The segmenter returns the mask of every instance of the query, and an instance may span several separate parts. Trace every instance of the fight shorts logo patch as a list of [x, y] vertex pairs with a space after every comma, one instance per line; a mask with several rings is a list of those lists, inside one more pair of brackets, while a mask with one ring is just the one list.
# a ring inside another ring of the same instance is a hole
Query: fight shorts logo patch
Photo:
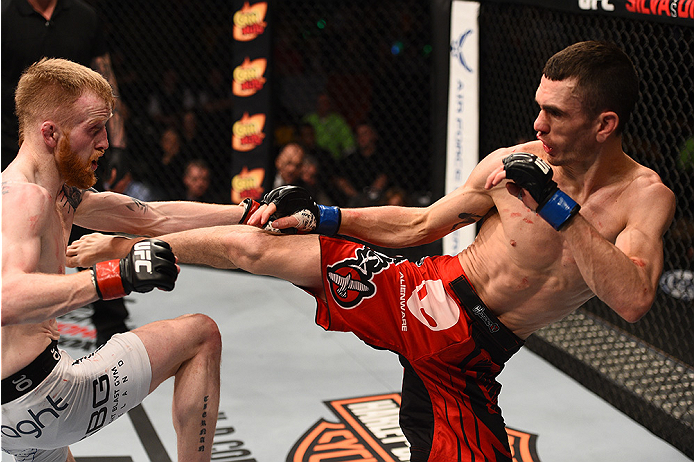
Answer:
[[419, 284], [415, 289], [407, 301], [407, 306], [412, 315], [423, 324], [433, 331], [440, 331], [448, 329], [452, 327], [458, 322], [460, 315], [460, 309], [457, 303], [449, 296], [445, 290], [441, 280], [426, 280]]
[[355, 258], [349, 258], [327, 267], [327, 276], [330, 282], [330, 292], [340, 307], [347, 309], [355, 308], [363, 299], [372, 297], [376, 292], [377, 288], [372, 281], [373, 276], [384, 270], [393, 264], [398, 264], [405, 261], [405, 257], [391, 257], [362, 246], [355, 251]]
[[480, 305], [477, 305], [470, 311], [481, 320], [488, 329], [490, 333], [494, 333], [498, 332], [500, 328], [498, 323], [493, 322], [487, 314], [485, 308]]
[[[401, 403], [401, 393], [393, 393], [327, 401], [323, 402], [338, 418], [337, 422], [320, 419], [296, 442], [287, 457], [286, 462], [344, 461], [401, 462], [410, 460], [410, 452], [409, 445], [399, 425], [399, 414]], [[536, 448], [537, 435], [528, 433], [507, 427], [507, 431], [513, 462], [540, 462]]]

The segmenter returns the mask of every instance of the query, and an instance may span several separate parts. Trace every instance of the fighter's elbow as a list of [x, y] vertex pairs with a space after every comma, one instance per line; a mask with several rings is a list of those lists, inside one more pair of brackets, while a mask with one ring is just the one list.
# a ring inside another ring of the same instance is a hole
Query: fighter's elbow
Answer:
[[2, 301], [2, 308], [0, 312], [0, 326], [5, 326], [25, 324], [36, 324], [53, 318], [69, 311], [69, 300], [61, 303], [52, 303], [50, 295], [37, 294], [35, 288], [37, 279], [29, 279], [28, 273], [16, 273], [3, 278], [3, 285], [1, 293]]
[[14, 297], [12, 288], [14, 287], [11, 283], [10, 278], [5, 275], [0, 293], [0, 297], [2, 301], [2, 309], [0, 309], [0, 326], [4, 327], [5, 326], [16, 324], [18, 323], [17, 319], [18, 311], [14, 306]]
[[620, 314], [623, 319], [629, 323], [635, 323], [641, 319], [646, 313], [649, 310], [646, 310], [640, 311], [632, 310], [626, 313], [620, 313]]
[[635, 323], [641, 319], [651, 308], [656, 294], [646, 293], [642, 296], [637, 298], [633, 298], [626, 303], [615, 309], [616, 312], [626, 321], [630, 323]]
[[442, 230], [440, 226], [429, 212], [430, 209], [420, 209], [421, 212], [417, 215], [413, 217], [406, 229], [405, 234], [409, 240], [408, 246], [422, 245], [430, 243], [446, 235], [450, 230], [448, 229]]
[[19, 311], [15, 309], [3, 300], [2, 310], [0, 310], [0, 326], [4, 327], [11, 325], [20, 324], [22, 320], [19, 315]]
[[37, 323], [44, 320], [41, 316], [41, 312], [33, 308], [25, 302], [26, 298], [24, 295], [20, 296], [14, 293], [10, 296], [6, 290], [2, 290], [2, 308], [0, 311], [0, 326], [4, 327], [7, 326], [33, 323]]

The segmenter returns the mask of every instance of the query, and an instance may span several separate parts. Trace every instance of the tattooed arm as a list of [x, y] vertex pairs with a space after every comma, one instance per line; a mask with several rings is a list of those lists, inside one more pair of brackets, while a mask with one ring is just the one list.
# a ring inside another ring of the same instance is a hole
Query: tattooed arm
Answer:
[[[80, 189], [73, 186], [68, 186], [63, 184], [58, 194], [58, 204], [64, 208], [69, 213], [73, 213], [78, 207], [82, 200], [83, 194], [85, 191]], [[95, 188], [90, 188], [86, 191], [96, 192]]]
[[494, 202], [490, 191], [485, 188], [486, 179], [498, 161], [498, 156], [489, 155], [490, 160], [485, 159], [473, 170], [465, 184], [427, 207], [403, 207], [391, 206], [342, 209], [342, 217], [339, 232], [383, 247], [408, 247], [432, 242], [464, 226], [477, 222], [494, 209]]
[[143, 202], [125, 195], [112, 192], [98, 192], [91, 190], [81, 191], [81, 200], [75, 214], [74, 224], [96, 231], [117, 232], [143, 236], [153, 236], [202, 227], [238, 224], [245, 209], [240, 206], [179, 201], [173, 202]]

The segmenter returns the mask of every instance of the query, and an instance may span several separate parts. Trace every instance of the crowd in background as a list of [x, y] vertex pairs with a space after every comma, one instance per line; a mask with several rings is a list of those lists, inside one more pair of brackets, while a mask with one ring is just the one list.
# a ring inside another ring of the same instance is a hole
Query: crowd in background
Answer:
[[[131, 120], [132, 113], [126, 109], [126, 126], [130, 134], [140, 131], [125, 153], [106, 156], [101, 177], [104, 188], [124, 193], [142, 200], [188, 200], [230, 202], [230, 163], [220, 165], [221, 159], [230, 157], [230, 131], [211, 128], [212, 120], [231, 120], [230, 114], [220, 115], [219, 111], [230, 111], [230, 97], [224, 105], [220, 99], [207, 99], [205, 104], [196, 104], [197, 99], [188, 91], [161, 91], [174, 84], [169, 82], [149, 97], [147, 113]], [[397, 159], [381, 142], [378, 131], [370, 121], [361, 121], [353, 128], [342, 115], [333, 109], [328, 94], [320, 93], [315, 111], [307, 114], [295, 125], [281, 127], [275, 147], [275, 157], [268, 166], [269, 174], [274, 177], [272, 187], [289, 184], [304, 186], [322, 203], [354, 207], [383, 204], [389, 202], [408, 203], [408, 193], [397, 174]], [[215, 115], [207, 109], [207, 103], [214, 103]], [[112, 169], [119, 170], [118, 174], [112, 173]]]
[[[388, 188], [402, 188], [408, 197], [429, 190], [428, 132], [429, 110], [426, 95], [429, 78], [428, 58], [424, 50], [428, 34], [426, 5], [404, 1], [395, 13], [388, 5], [363, 5], [358, 9], [326, 4], [321, 13], [327, 24], [321, 30], [310, 11], [289, 16], [280, 11], [291, 6], [284, 3], [275, 5], [275, 20], [280, 15], [284, 20], [271, 22], [273, 42], [271, 61], [273, 101], [272, 126], [273, 158], [289, 143], [299, 143], [307, 158], [300, 168], [318, 180], [311, 187], [321, 189], [330, 203], [341, 205], [365, 205], [381, 203]], [[237, 166], [232, 165], [231, 130], [233, 122], [232, 73], [234, 67], [232, 27], [233, 4], [204, 0], [193, 13], [177, 3], [155, 0], [134, 6], [95, 0], [88, 0], [100, 13], [119, 83], [129, 141], [127, 150], [133, 179], [149, 186], [150, 192], [160, 199], [177, 199], [189, 195], [182, 179], [189, 162], [205, 161], [210, 169], [207, 197], [217, 202], [229, 203], [231, 176]], [[371, 52], [355, 52], [347, 62], [334, 58], [334, 51], [356, 46], [368, 46]], [[358, 148], [361, 126], [370, 126], [376, 147]], [[389, 182], [363, 184], [375, 168], [387, 173]], [[277, 158], [267, 160], [267, 178], [276, 177]], [[363, 35], [369, 23], [378, 28], [368, 41]], [[166, 23], [156, 20], [164, 9], [171, 17]], [[387, 10], [392, 17], [386, 24], [378, 24]], [[307, 133], [307, 127], [312, 125], [314, 141]], [[296, 1], [296, 8], [307, 8]], [[407, 91], [395, 87], [405, 84]]]
[[[281, 177], [281, 154], [289, 143], [296, 143], [304, 154], [294, 178], [284, 182], [304, 184], [322, 202], [345, 206], [360, 206], [387, 203], [393, 195], [405, 203], [421, 205], [420, 198], [431, 189], [429, 88], [431, 63], [426, 51], [430, 40], [429, 7], [413, 0], [360, 2], [358, 8], [330, 3], [309, 6], [297, 0], [277, 1], [272, 19], [273, 52], [271, 62], [273, 85], [273, 159], [268, 160], [268, 178]], [[133, 3], [86, 0], [96, 10], [118, 83], [119, 107], [128, 141], [125, 152], [104, 157], [99, 175], [103, 188], [125, 191], [142, 199], [182, 199], [194, 197], [217, 202], [229, 203], [232, 166], [231, 129], [233, 122], [231, 84], [234, 65], [232, 29], [234, 2], [203, 0], [193, 9], [178, 1], [155, 0]], [[660, 174], [683, 199], [678, 210], [690, 212], [691, 156], [685, 142], [677, 167]], [[507, 135], [506, 141], [485, 132], [483, 141], [496, 147], [515, 142], [517, 133]], [[503, 104], [484, 104], [482, 111], [506, 110]], [[507, 97], [502, 87], [485, 93]], [[682, 131], [691, 134], [691, 118], [687, 118]], [[111, 180], [113, 168], [113, 163], [121, 172]], [[524, 127], [532, 125], [516, 116]], [[8, 53], [3, 53], [4, 70]], [[490, 60], [499, 53], [487, 53]]]

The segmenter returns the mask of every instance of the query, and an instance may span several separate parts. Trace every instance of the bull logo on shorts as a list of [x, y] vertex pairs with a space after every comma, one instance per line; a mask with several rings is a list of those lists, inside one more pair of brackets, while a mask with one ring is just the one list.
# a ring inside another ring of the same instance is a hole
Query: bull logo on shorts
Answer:
[[329, 279], [336, 284], [335, 293], [343, 299], [348, 297], [348, 290], [354, 290], [364, 293], [370, 291], [369, 286], [357, 280], [352, 279], [353, 272], [348, 272], [348, 275], [341, 275], [337, 273], [329, 273]]
[[372, 281], [373, 276], [388, 268], [392, 264], [398, 264], [405, 261], [405, 257], [390, 257], [366, 247], [356, 249], [355, 258], [349, 258], [328, 267], [327, 274], [330, 284], [330, 290], [334, 298], [341, 307], [348, 309], [356, 307], [363, 299], [372, 297], [377, 291], [376, 285]]

